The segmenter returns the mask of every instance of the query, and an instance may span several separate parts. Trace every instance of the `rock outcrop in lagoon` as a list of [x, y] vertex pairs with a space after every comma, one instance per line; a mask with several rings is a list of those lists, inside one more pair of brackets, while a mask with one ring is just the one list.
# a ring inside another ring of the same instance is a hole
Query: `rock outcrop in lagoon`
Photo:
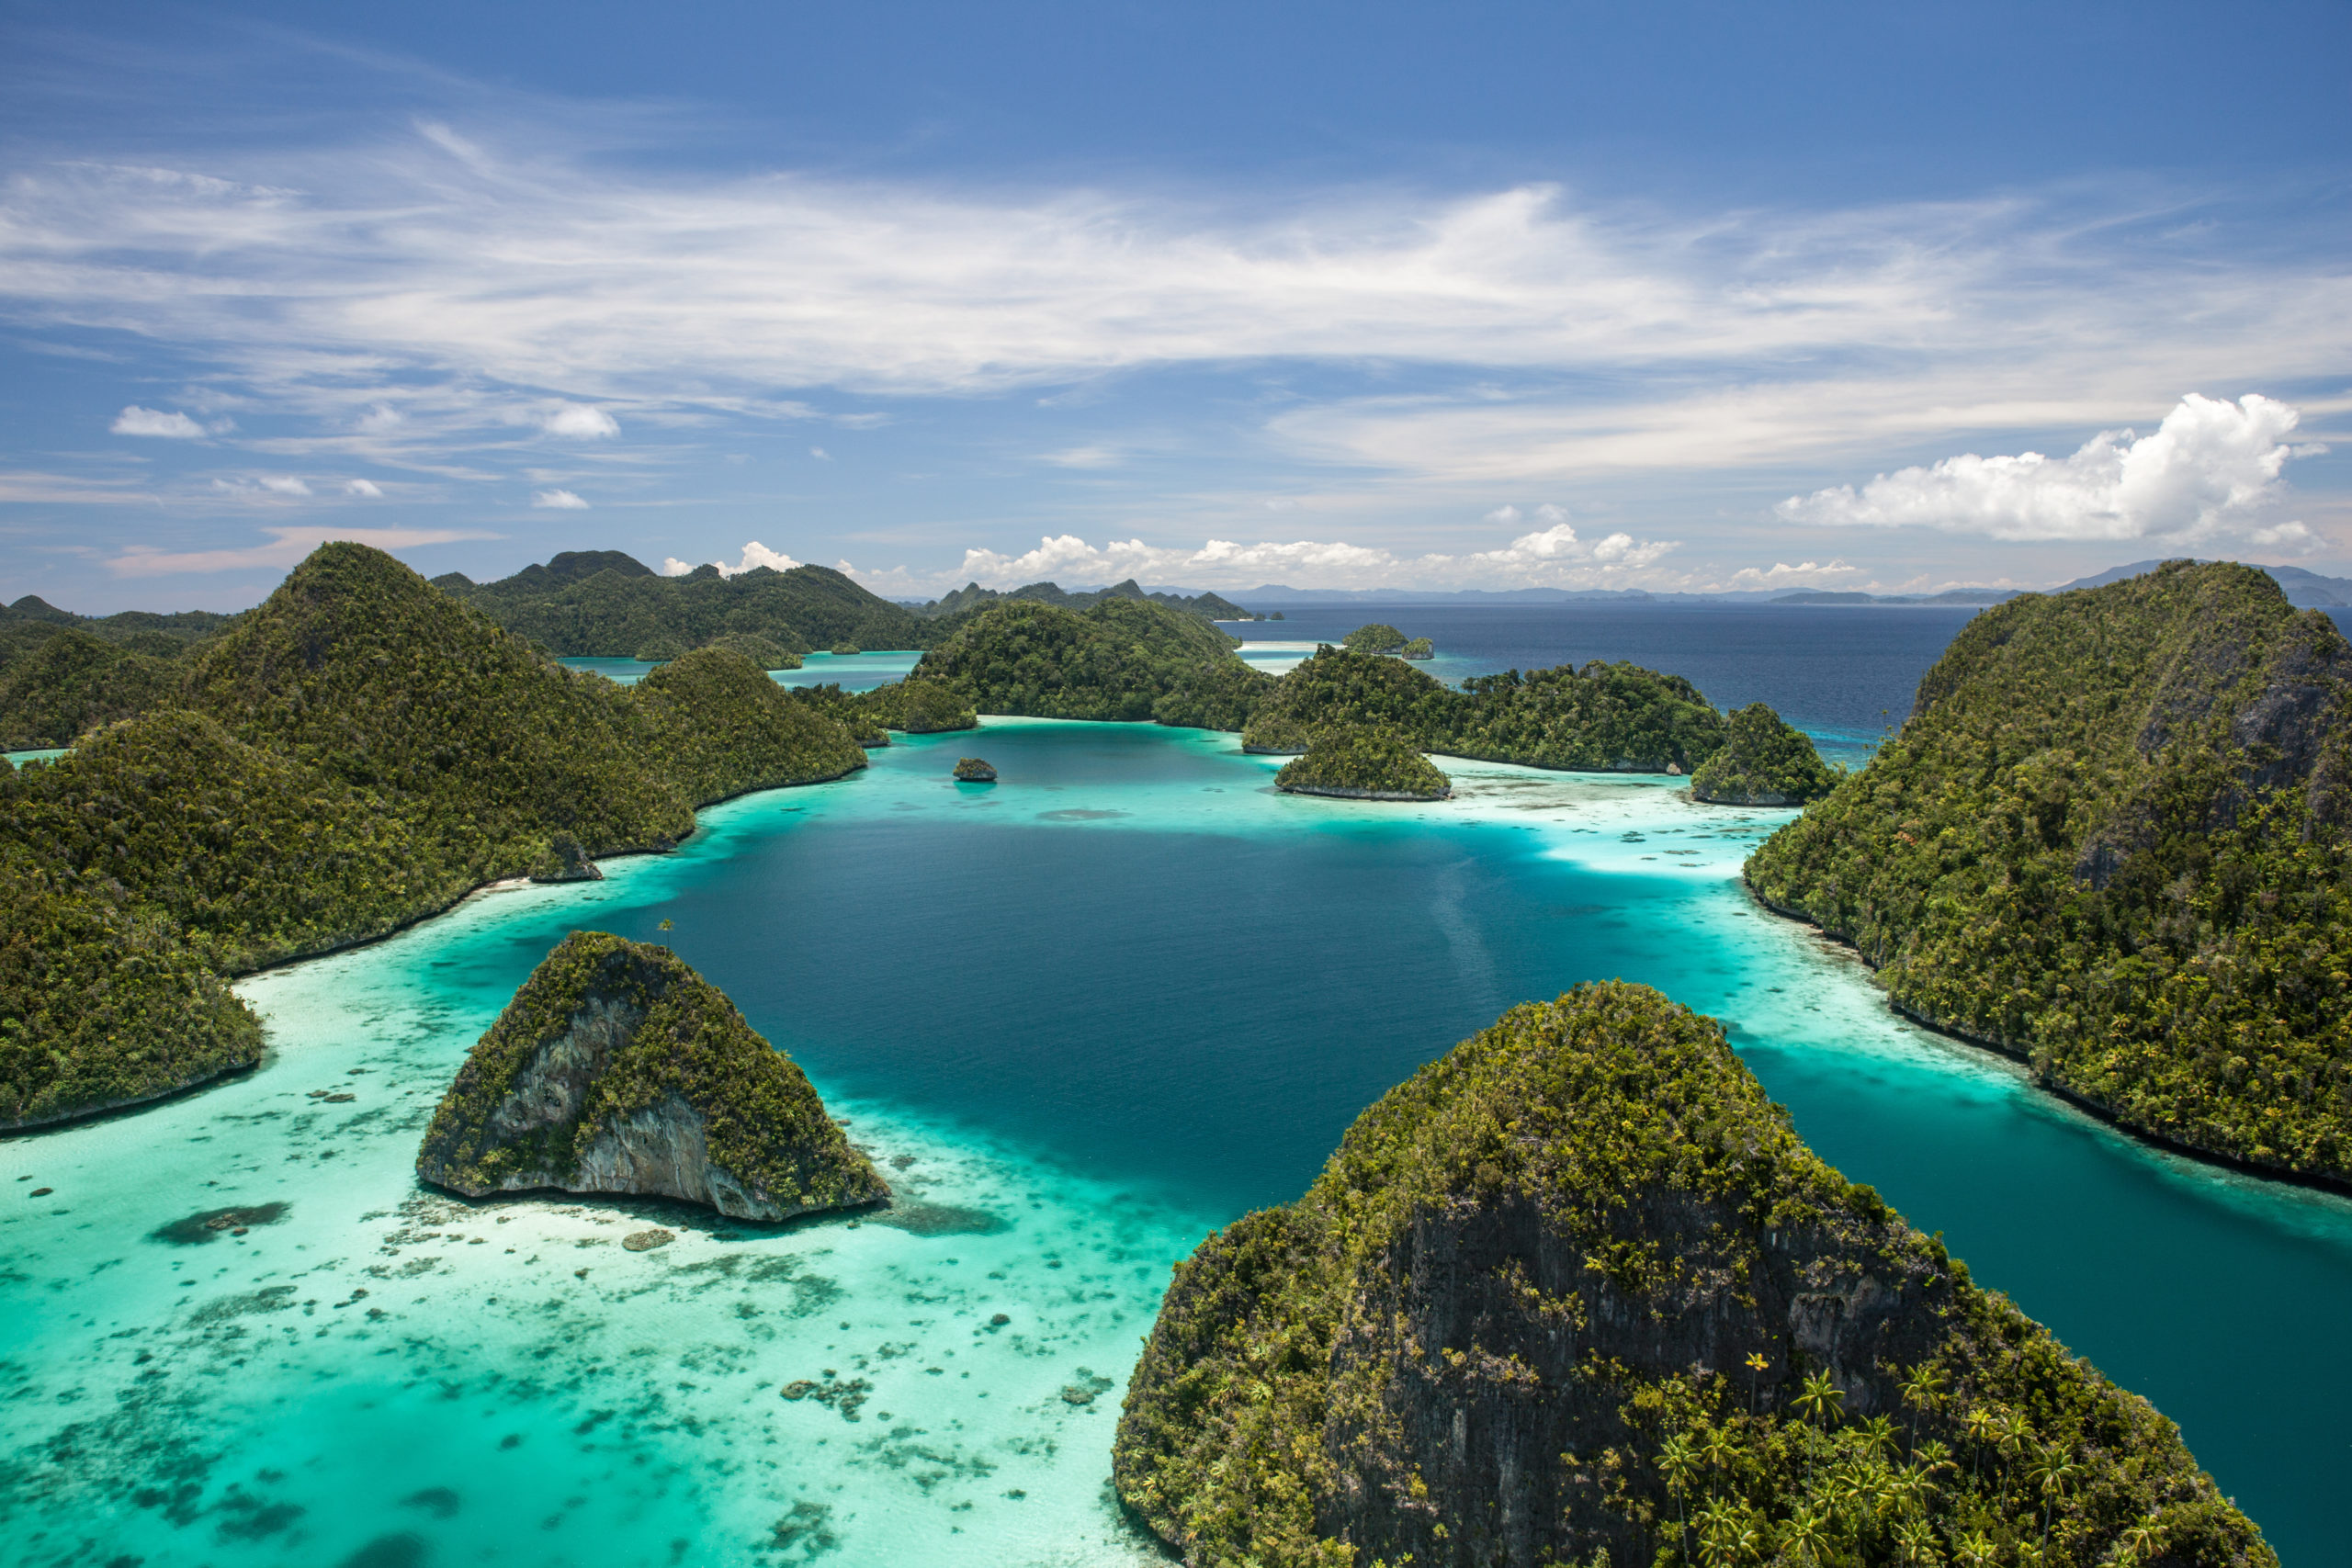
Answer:
[[983, 759], [967, 757], [959, 759], [953, 772], [954, 778], [958, 782], [992, 784], [998, 781], [998, 773], [995, 767]]
[[663, 1197], [709, 1205], [730, 1216], [768, 1222], [888, 1201], [889, 1188], [831, 1120], [801, 1070], [749, 1027], [732, 1003], [667, 949], [584, 931], [567, 938], [542, 963], [472, 1052], [436, 1111], [417, 1159], [420, 1179], [471, 1197], [538, 1190]]
[[1514, 1010], [1367, 1110], [1302, 1201], [1237, 1220], [1180, 1266], [1130, 1386], [1114, 1451], [1114, 1484], [1125, 1504], [1197, 1568], [1255, 1564], [1519, 1568], [1556, 1563], [1904, 1562], [2270, 1568], [2278, 1559], [2147, 1402], [2113, 1386], [1885, 1206], [1811, 1154], [1709, 1021], [1640, 986], [1608, 982]]

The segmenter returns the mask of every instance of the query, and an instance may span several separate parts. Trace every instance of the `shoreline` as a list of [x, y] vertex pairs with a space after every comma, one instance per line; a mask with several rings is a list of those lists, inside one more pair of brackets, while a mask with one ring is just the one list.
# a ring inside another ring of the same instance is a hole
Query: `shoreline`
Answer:
[[1804, 927], [1848, 950], [1864, 966], [1889, 1011], [1923, 1029], [2022, 1066], [2030, 1087], [2069, 1105], [2142, 1145], [2198, 1162], [2282, 1185], [2352, 1198], [2352, 1179], [2270, 1166], [2201, 1146], [2125, 1120], [2106, 1104], [2060, 1083], [2034, 1066], [2029, 1051], [1932, 1018], [1895, 998], [1877, 979], [1879, 967], [1851, 940], [1819, 924], [1807, 915], [1774, 903], [1754, 887], [1742, 870], [1738, 881], [1751, 901], [1771, 913]]

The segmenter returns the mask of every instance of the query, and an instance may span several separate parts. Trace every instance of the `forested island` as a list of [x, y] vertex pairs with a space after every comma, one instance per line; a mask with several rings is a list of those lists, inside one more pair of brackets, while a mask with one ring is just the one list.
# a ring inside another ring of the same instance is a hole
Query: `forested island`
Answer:
[[1451, 795], [1451, 779], [1433, 765], [1397, 730], [1376, 726], [1340, 726], [1317, 732], [1305, 754], [1282, 768], [1276, 775], [1276, 787], [1287, 793], [1379, 801], [1432, 801]]
[[795, 701], [740, 654], [707, 648], [663, 666], [634, 688], [569, 671], [388, 556], [355, 544], [328, 544], [300, 565], [268, 600], [185, 656], [173, 682], [136, 714], [88, 734], [66, 758], [0, 774], [0, 1128], [24, 1127], [157, 1097], [258, 1060], [260, 1027], [225, 986], [227, 976], [387, 934], [503, 877], [574, 877], [593, 856], [669, 848], [693, 829], [695, 807], [744, 791], [838, 777], [865, 765], [856, 739], [816, 705]]
[[1855, 944], [1897, 1007], [1913, 1017], [2029, 1060], [2040, 1081], [2148, 1136], [2278, 1174], [2352, 1185], [2352, 649], [2324, 613], [2294, 610], [2270, 577], [2242, 565], [2177, 562], [2111, 586], [2014, 599], [1972, 620], [1922, 682], [1910, 717], [1865, 768], [1759, 848], [1745, 873], [1760, 899]]
[[574, 931], [544, 959], [472, 1051], [437, 1107], [417, 1157], [419, 1179], [473, 1197], [539, 1190], [662, 1197], [707, 1205], [731, 1216], [769, 1222], [888, 1201], [890, 1190], [865, 1156], [851, 1146], [799, 1067], [751, 1028], [729, 999], [665, 948], [594, 931]]
[[1809, 739], [1781, 719], [1767, 704], [1755, 703], [1732, 712], [1725, 717], [1724, 744], [1693, 772], [1691, 797], [1709, 803], [1755, 807], [1782, 807], [1804, 804], [1827, 795], [1842, 778], [1842, 772], [1823, 762]]
[[1230, 1224], [1180, 1266], [1129, 1388], [1114, 1450], [1114, 1483], [1123, 1502], [1190, 1563], [1533, 1568], [1540, 1563], [1953, 1562], [2269, 1568], [2278, 1559], [2147, 1402], [2113, 1386], [1897, 1215], [1810, 1152], [1729, 1048], [1721, 1027], [1643, 987], [1607, 982], [1514, 1010], [1365, 1111], [1304, 1199]]

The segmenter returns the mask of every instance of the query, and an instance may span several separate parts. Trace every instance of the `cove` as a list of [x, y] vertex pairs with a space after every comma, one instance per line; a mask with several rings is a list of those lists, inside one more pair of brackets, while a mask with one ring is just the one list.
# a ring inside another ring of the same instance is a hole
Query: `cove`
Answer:
[[[2156, 1401], [2292, 1564], [2351, 1562], [2338, 1523], [2352, 1364], [2339, 1322], [2352, 1290], [2352, 1203], [2256, 1182], [2148, 1150], [2035, 1092], [2008, 1065], [1895, 1020], [1849, 955], [1747, 903], [1736, 867], [1785, 814], [1694, 807], [1679, 783], [1449, 762], [1456, 800], [1377, 810], [1272, 793], [1276, 759], [1241, 756], [1232, 736], [1010, 719], [877, 750], [865, 776], [728, 804], [675, 856], [608, 862], [604, 884], [493, 893], [385, 943], [248, 980], [273, 1048], [257, 1073], [141, 1113], [0, 1144], [0, 1504], [14, 1561], [252, 1563], [1140, 1562], [1161, 1560], [1120, 1521], [1104, 1486], [1119, 1390], [1174, 1261], [1215, 1224], [1298, 1193], [1362, 1106], [1515, 1001], [1621, 975], [1715, 1014], [1818, 1152], [1895, 1203], [2113, 1377]], [[673, 945], [801, 1064], [907, 1200], [896, 1214], [761, 1231], [673, 1209], [539, 1198], [469, 1207], [417, 1190], [409, 1173], [424, 1119], [462, 1055], [552, 942], [583, 924]], [[960, 787], [945, 777], [956, 755], [986, 755], [1005, 782]], [[635, 1253], [621, 1239], [658, 1224], [677, 1239]]]

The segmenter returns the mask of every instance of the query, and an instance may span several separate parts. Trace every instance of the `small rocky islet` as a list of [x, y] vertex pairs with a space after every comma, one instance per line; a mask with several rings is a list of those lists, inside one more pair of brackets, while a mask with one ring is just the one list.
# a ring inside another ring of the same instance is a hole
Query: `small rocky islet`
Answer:
[[[578, 931], [549, 953], [473, 1049], [435, 1112], [416, 1161], [419, 1180], [472, 1198], [535, 1190], [654, 1197], [707, 1205], [730, 1217], [769, 1222], [888, 1202], [890, 1188], [831, 1119], [799, 1067], [750, 1028], [731, 1002], [667, 949], [601, 932]], [[661, 1245], [667, 1234], [649, 1230], [636, 1250]]]

